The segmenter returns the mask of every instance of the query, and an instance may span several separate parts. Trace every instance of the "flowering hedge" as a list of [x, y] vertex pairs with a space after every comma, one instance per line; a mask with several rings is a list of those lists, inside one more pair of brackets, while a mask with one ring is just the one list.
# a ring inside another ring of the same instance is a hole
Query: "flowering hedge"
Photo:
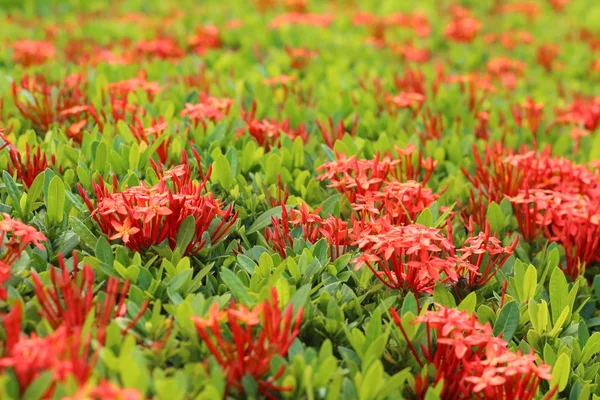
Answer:
[[345, 0], [122, 1], [0, 1], [0, 37], [5, 48], [0, 60], [0, 399], [120, 400], [255, 399], [600, 399], [600, 194], [600, 3], [581, 0], [437, 1]]

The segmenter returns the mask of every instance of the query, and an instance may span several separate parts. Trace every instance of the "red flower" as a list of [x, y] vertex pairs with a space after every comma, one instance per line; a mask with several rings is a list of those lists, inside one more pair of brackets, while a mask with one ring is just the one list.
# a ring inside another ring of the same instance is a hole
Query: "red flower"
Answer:
[[408, 290], [418, 295], [422, 293], [432, 293], [434, 287], [437, 282], [455, 282], [459, 279], [456, 266], [458, 261], [454, 253], [454, 247], [450, 233], [447, 239], [439, 229], [429, 228], [419, 224], [414, 224], [402, 226], [390, 225], [384, 217], [374, 222], [368, 223], [355, 224], [353, 228], [353, 235], [359, 248], [363, 253], [358, 259], [354, 260], [357, 269], [366, 264], [378, 279], [388, 287], [392, 289]]
[[[521, 350], [514, 352], [508, 349], [508, 344], [498, 337], [494, 337], [489, 323], [483, 325], [478, 322], [475, 314], [471, 315], [464, 311], [437, 306], [437, 311], [428, 311], [413, 322], [426, 325], [426, 342], [420, 345], [422, 356], [417, 353], [415, 344], [408, 339], [400, 317], [394, 309], [390, 309], [393, 320], [400, 329], [407, 343], [409, 349], [423, 370], [417, 378], [416, 387], [417, 398], [423, 399], [428, 386], [428, 373], [426, 365], [434, 367], [433, 384], [443, 381], [442, 399], [511, 399], [518, 400], [535, 398], [539, 386], [542, 380], [552, 380], [550, 364], [536, 365], [537, 357], [534, 353], [522, 354]], [[557, 389], [553, 388], [546, 398], [550, 398]]]
[[434, 194], [431, 189], [426, 188], [421, 184], [411, 180], [404, 182], [400, 182], [393, 180], [387, 184], [378, 191], [370, 191], [363, 195], [356, 195], [356, 202], [352, 204], [352, 208], [357, 212], [358, 218], [364, 221], [377, 215], [382, 215], [390, 222], [395, 225], [404, 225], [413, 221], [421, 211], [430, 206], [435, 200], [439, 198], [440, 194]]
[[302, 69], [306, 67], [312, 58], [316, 57], [318, 55], [318, 51], [312, 50], [305, 48], [293, 48], [286, 46], [285, 50], [289, 57], [291, 61], [291, 67], [295, 69]]
[[[48, 82], [42, 75], [35, 75], [31, 77], [28, 75], [24, 75], [19, 83], [13, 80], [11, 88], [12, 96], [16, 106], [23, 117], [31, 122], [34, 128], [44, 133], [48, 131], [51, 125], [55, 122], [63, 123], [67, 118], [62, 111], [83, 105], [87, 101], [87, 97], [85, 93], [85, 83], [82, 75], [78, 74], [73, 74], [68, 76], [61, 82]], [[23, 93], [28, 93], [26, 98]]]
[[243, 111], [242, 116], [246, 122], [246, 127], [238, 130], [237, 136], [239, 137], [247, 133], [251, 135], [257, 142], [267, 150], [272, 147], [280, 145], [280, 139], [282, 133], [286, 135], [293, 140], [299, 136], [305, 144], [309, 137], [304, 122], [296, 128], [291, 127], [289, 117], [281, 122], [273, 119], [269, 120], [265, 118], [261, 120], [255, 119], [256, 111], [256, 102], [253, 102], [250, 112]]
[[46, 41], [38, 41], [25, 39], [13, 43], [13, 61], [25, 67], [42, 64], [54, 57], [56, 52], [53, 43]]
[[487, 64], [486, 67], [491, 76], [499, 80], [503, 87], [508, 89], [512, 89], [516, 87], [517, 81], [519, 78], [523, 77], [526, 66], [525, 62], [510, 59], [505, 57], [499, 57], [491, 59]]
[[[279, 309], [277, 291], [272, 287], [271, 292], [271, 299], [265, 301], [251, 310], [243, 306], [236, 307], [234, 302], [226, 311], [219, 311], [216, 302], [212, 305], [208, 318], [192, 317], [199, 336], [204, 342], [225, 373], [227, 381], [226, 393], [236, 392], [243, 397], [244, 389], [241, 383], [244, 376], [250, 376], [255, 380], [262, 395], [270, 399], [276, 399], [275, 393], [281, 391], [288, 391], [292, 388], [279, 386], [277, 382], [285, 371], [285, 365], [281, 367], [274, 375], [270, 376], [271, 360], [276, 356], [285, 357], [293, 341], [299, 333], [300, 325], [302, 321], [302, 307], [294, 317], [292, 304], [288, 305], [282, 313]], [[224, 324], [232, 334], [224, 336]]]
[[[47, 156], [39, 147], [35, 153], [32, 153], [28, 143], [26, 144], [25, 163], [17, 148], [13, 145], [3, 136], [2, 131], [0, 131], [0, 138], [5, 142], [0, 148], [0, 150], [8, 147], [10, 159], [7, 169], [10, 175], [15, 176], [22, 181], [25, 186], [29, 188], [37, 176], [49, 167]], [[55, 164], [55, 156], [51, 155], [51, 164]]]
[[594, 131], [600, 124], [600, 97], [592, 97], [588, 98], [582, 97], [577, 97], [567, 109], [556, 109], [556, 123], [562, 124], [564, 123], [580, 125], [587, 130]]
[[143, 398], [142, 394], [135, 389], [123, 389], [106, 380], [102, 380], [98, 385], [87, 385], [82, 387], [72, 396], [62, 398], [62, 400], [142, 400]]
[[150, 40], [141, 40], [136, 43], [133, 49], [133, 57], [140, 60], [156, 58], [162, 60], [175, 59], [179, 59], [185, 56], [185, 50], [181, 48], [177, 41], [174, 39], [166, 37], [161, 37]]
[[459, 250], [461, 262], [460, 260], [459, 274], [466, 279], [467, 288], [481, 287], [490, 281], [504, 264], [513, 252], [518, 242], [518, 237], [517, 235], [509, 247], [504, 247], [495, 234], [491, 236], [491, 229], [489, 223], [486, 221], [482, 232], [476, 235], [474, 233], [474, 226], [471, 222], [468, 228], [469, 236], [462, 246]]
[[348, 157], [342, 154], [338, 155], [338, 159], [324, 164], [318, 167], [316, 171], [325, 171], [316, 179], [331, 181], [329, 187], [333, 187], [348, 198], [351, 203], [357, 203], [358, 196], [364, 196], [379, 191], [387, 182], [398, 181], [402, 182], [411, 181], [417, 181], [425, 185], [433, 172], [436, 163], [430, 158], [423, 160], [421, 151], [415, 155], [416, 147], [410, 143], [406, 148], [396, 147], [398, 159], [393, 159], [390, 153], [382, 157], [378, 152], [373, 160], [359, 160], [354, 156]]
[[3, 218], [0, 222], [0, 299], [6, 300], [7, 296], [7, 292], [4, 283], [10, 279], [10, 267], [21, 255], [28, 245], [32, 244], [41, 250], [45, 249], [41, 242], [47, 241], [45, 236], [34, 228], [25, 224], [20, 221], [12, 219], [8, 214], [2, 213]]
[[230, 107], [235, 102], [231, 99], [227, 98], [218, 98], [202, 95], [199, 103], [195, 104], [189, 103], [185, 103], [185, 109], [181, 111], [180, 115], [183, 117], [188, 117], [193, 123], [196, 128], [200, 123], [206, 130], [207, 122], [217, 123], [229, 114]]
[[219, 29], [213, 25], [208, 25], [197, 27], [194, 33], [190, 36], [188, 38], [187, 42], [192, 51], [199, 55], [204, 55], [208, 49], [214, 49], [222, 47], [223, 44], [220, 35]]
[[538, 130], [543, 114], [544, 103], [535, 103], [533, 98], [529, 97], [523, 104], [516, 104], [511, 107], [511, 112], [514, 118], [516, 125], [522, 127], [525, 121], [530, 131], [535, 134]]
[[470, 14], [469, 10], [455, 5], [452, 10], [453, 12], [453, 20], [446, 25], [445, 30], [445, 35], [449, 40], [457, 42], [468, 43], [472, 42], [476, 37], [481, 29], [482, 23]]
[[346, 128], [343, 120], [341, 118], [336, 125], [334, 124], [332, 117], [328, 118], [329, 127], [324, 122], [317, 120], [315, 121], [327, 146], [332, 149], [336, 140], [341, 140], [347, 131], [352, 138], [355, 135], [358, 124], [358, 115], [355, 115], [351, 129]]
[[[93, 205], [84, 189], [79, 185], [79, 191], [90, 211], [102, 230], [112, 240], [121, 239], [126, 246], [135, 251], [143, 251], [166, 240], [171, 248], [175, 249], [177, 236], [180, 227], [186, 218], [191, 216], [195, 222], [195, 234], [191, 241], [183, 251], [186, 255], [194, 255], [207, 245], [207, 237], [210, 241], [208, 245], [215, 245], [227, 235], [237, 219], [237, 212], [233, 213], [233, 204], [226, 209], [222, 209], [222, 203], [214, 198], [213, 193], [205, 194], [205, 188], [211, 173], [211, 169], [204, 175], [201, 167], [199, 155], [194, 151], [202, 180], [198, 183], [194, 183], [191, 167], [188, 163], [187, 155], [183, 152], [182, 163], [170, 170], [165, 171], [151, 161], [160, 182], [150, 188], [145, 183], [118, 192], [116, 178], [113, 182], [113, 194], [104, 187], [104, 181], [100, 175], [98, 184], [94, 182], [93, 186], [98, 205]], [[211, 223], [215, 220], [220, 220], [215, 229], [211, 228]]]
[[[50, 268], [50, 274], [51, 287], [44, 286], [36, 272], [31, 273], [34, 286], [34, 290], [41, 308], [41, 314], [55, 330], [62, 326], [72, 331], [82, 328], [89, 313], [95, 308], [96, 317], [95, 322], [98, 340], [102, 345], [105, 340], [106, 329], [111, 320], [117, 317], [125, 317], [127, 309], [125, 303], [130, 285], [127, 279], [119, 292], [119, 279], [109, 276], [106, 288], [106, 295], [104, 302], [97, 300], [94, 304], [94, 275], [90, 265], [84, 265], [79, 275], [77, 252], [73, 252], [73, 276], [67, 269], [63, 256], [59, 253], [59, 274], [54, 268]], [[139, 312], [122, 332], [124, 335], [142, 317], [150, 301], [146, 300], [140, 308]]]
[[538, 64], [542, 66], [547, 72], [551, 72], [553, 70], [556, 58], [557, 58], [560, 52], [560, 47], [555, 44], [543, 44], [538, 47], [536, 56]]
[[283, 26], [292, 25], [306, 25], [324, 28], [330, 26], [333, 21], [333, 17], [328, 14], [321, 14], [303, 13], [291, 12], [289, 13], [281, 14], [271, 20], [268, 26], [271, 29], [277, 29]]
[[20, 333], [20, 329], [22, 314], [20, 303], [17, 303], [8, 316], [3, 317], [3, 323], [8, 336], [0, 362], [0, 371], [11, 368], [17, 378], [22, 395], [32, 383], [42, 372], [52, 371], [52, 378], [50, 386], [42, 397], [49, 398], [52, 394], [56, 383], [65, 381], [72, 376], [78, 384], [83, 385], [91, 374], [98, 357], [98, 352], [91, 349], [91, 336], [82, 333], [81, 329], [71, 331], [62, 327], [46, 337], [38, 337], [34, 332], [29, 338]]
[[287, 247], [294, 248], [293, 238], [290, 233], [290, 225], [294, 227], [301, 227], [302, 231], [302, 238], [306, 241], [313, 244], [324, 237], [329, 245], [331, 261], [334, 261], [342, 255], [346, 253], [347, 248], [350, 243], [348, 223], [330, 215], [327, 219], [322, 219], [319, 215], [320, 207], [311, 212], [304, 202], [298, 210], [291, 209], [291, 221], [286, 206], [282, 204], [282, 218], [272, 217], [272, 228], [265, 228], [264, 236], [267, 242], [282, 258], [286, 258], [286, 253]]

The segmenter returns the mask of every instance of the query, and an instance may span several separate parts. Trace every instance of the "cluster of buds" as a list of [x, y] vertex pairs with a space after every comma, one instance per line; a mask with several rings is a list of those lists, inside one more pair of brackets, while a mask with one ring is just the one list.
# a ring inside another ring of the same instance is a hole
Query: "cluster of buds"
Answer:
[[24, 119], [29, 120], [34, 128], [38, 131], [46, 133], [54, 122], [62, 123], [68, 120], [67, 116], [63, 112], [78, 106], [84, 105], [87, 101], [85, 82], [82, 75], [78, 74], [74, 74], [66, 76], [62, 82], [48, 82], [42, 75], [35, 75], [31, 77], [25, 74], [19, 82], [13, 81], [11, 89], [13, 98], [15, 105]]
[[283, 312], [279, 309], [277, 291], [272, 287], [270, 298], [250, 310], [242, 305], [236, 306], [235, 302], [227, 310], [220, 311], [217, 304], [213, 303], [207, 318], [192, 317], [198, 334], [225, 373], [227, 384], [226, 393], [244, 395], [242, 380], [249, 375], [254, 379], [262, 396], [271, 399], [276, 399], [276, 392], [291, 391], [291, 387], [279, 386], [277, 382], [285, 372], [284, 364], [271, 376], [270, 371], [273, 358], [277, 356], [285, 357], [294, 339], [298, 336], [303, 313], [302, 307], [294, 315], [293, 306], [289, 304]]
[[10, 143], [6, 137], [3, 134], [2, 128], [0, 126], [0, 138], [4, 143], [0, 145], [0, 150], [8, 148], [10, 160], [7, 166], [7, 171], [11, 176], [15, 176], [28, 188], [31, 186], [36, 177], [50, 166], [55, 164], [56, 160], [55, 155], [52, 155], [49, 164], [47, 154], [43, 153], [39, 146], [35, 152], [32, 152], [28, 142], [26, 145], [25, 157], [23, 158], [17, 147]]
[[[233, 211], [233, 204], [223, 210], [223, 204], [210, 193], [205, 195], [205, 189], [212, 170], [210, 166], [206, 174], [203, 173], [198, 152], [194, 153], [200, 173], [201, 182], [194, 182], [191, 167], [188, 163], [187, 153], [182, 152], [182, 163], [170, 170], [165, 170], [151, 162], [159, 181], [155, 186], [148, 186], [144, 183], [118, 192], [118, 182], [114, 178], [112, 192], [107, 189], [101, 176], [98, 183], [92, 183], [98, 204], [94, 206], [83, 187], [79, 186], [79, 192], [103, 232], [108, 235], [110, 240], [120, 239], [129, 248], [135, 251], [142, 251], [166, 241], [173, 250], [177, 245], [176, 239], [180, 228], [186, 218], [193, 218], [195, 231], [192, 239], [185, 249], [181, 249], [183, 254], [193, 256], [205, 247], [214, 245], [225, 238], [235, 223], [238, 213]], [[216, 221], [215, 227], [211, 226]]]
[[[71, 331], [83, 328], [84, 323], [90, 312], [94, 310], [96, 318], [94, 324], [97, 330], [97, 339], [100, 344], [104, 344], [106, 337], [106, 330], [109, 323], [116, 318], [124, 318], [127, 312], [126, 301], [130, 285], [129, 279], [125, 281], [120, 290], [118, 277], [108, 277], [104, 301], [98, 300], [94, 301], [94, 274], [90, 266], [85, 264], [79, 272], [77, 252], [73, 252], [73, 274], [71, 274], [66, 266], [64, 258], [61, 253], [58, 258], [59, 266], [59, 273], [55, 268], [51, 268], [49, 272], [51, 286], [44, 286], [36, 271], [32, 273], [34, 290], [41, 308], [40, 314], [55, 330], [62, 326]], [[133, 327], [146, 311], [149, 302], [147, 299], [142, 305], [138, 313], [122, 331], [122, 335]]]
[[352, 138], [355, 135], [358, 124], [358, 115], [356, 115], [353, 120], [352, 126], [350, 128], [346, 128], [343, 120], [341, 118], [335, 125], [332, 117], [328, 117], [328, 125], [324, 122], [317, 120], [315, 121], [327, 146], [333, 150], [334, 145], [337, 140], [341, 140], [347, 132]]
[[9, 313], [2, 318], [6, 337], [0, 362], [0, 372], [4, 372], [11, 368], [18, 381], [21, 395], [25, 393], [28, 387], [44, 372], [51, 371], [51, 383], [41, 398], [50, 398], [57, 383], [66, 381], [72, 377], [80, 385], [84, 385], [90, 376], [98, 358], [98, 352], [91, 349], [91, 336], [83, 332], [81, 328], [70, 330], [65, 327], [61, 327], [46, 337], [39, 337], [33, 332], [29, 338], [21, 333], [22, 312], [20, 303], [16, 303]]
[[333, 262], [346, 252], [350, 243], [348, 223], [338, 218], [331, 216], [325, 219], [320, 216], [321, 207], [318, 208], [311, 212], [304, 202], [298, 210], [294, 209], [291, 210], [291, 219], [285, 205], [282, 205], [282, 215], [280, 218], [276, 217], [272, 217], [272, 228], [265, 228], [264, 235], [266, 241], [282, 258], [286, 257], [288, 247], [293, 250], [294, 248], [294, 240], [291, 234], [290, 228], [301, 227], [302, 238], [310, 243], [315, 243], [323, 237], [329, 245], [330, 257]]
[[[483, 399], [487, 398], [513, 400], [535, 399], [540, 383], [544, 380], [549, 381], [553, 378], [550, 374], [551, 366], [545, 364], [537, 365], [538, 358], [534, 353], [524, 354], [519, 350], [513, 352], [508, 347], [508, 343], [498, 337], [494, 336], [490, 324], [480, 324], [475, 315], [470, 315], [465, 311], [438, 306], [436, 311], [428, 311], [415, 319], [414, 324], [425, 324], [427, 342], [418, 346], [411, 342], [396, 310], [390, 309], [393, 320], [400, 329], [412, 354], [417, 362], [424, 370], [416, 377], [415, 390], [417, 398], [423, 399], [428, 388], [443, 381], [442, 399], [452, 399], [469, 398]], [[431, 366], [435, 370], [431, 381], [427, 366]], [[557, 391], [555, 386], [546, 398], [550, 398]], [[421, 354], [416, 351], [420, 346]]]
[[271, 148], [279, 145], [282, 133], [293, 140], [299, 136], [305, 144], [308, 140], [308, 132], [304, 123], [295, 128], [291, 126], [289, 117], [282, 121], [271, 119], [271, 120], [264, 118], [260, 120], [256, 118], [256, 102], [253, 102], [251, 109], [247, 112], [243, 110], [242, 116], [246, 123], [245, 127], [240, 128], [237, 135], [239, 137], [247, 133], [255, 139], [259, 145], [264, 147], [268, 150]]

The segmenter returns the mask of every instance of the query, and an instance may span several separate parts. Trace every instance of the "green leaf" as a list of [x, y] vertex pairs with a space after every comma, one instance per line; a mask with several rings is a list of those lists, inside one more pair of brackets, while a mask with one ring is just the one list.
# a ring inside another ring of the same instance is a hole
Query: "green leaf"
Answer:
[[503, 232], [505, 225], [505, 220], [504, 216], [500, 207], [496, 202], [492, 202], [488, 207], [486, 215], [487, 221], [489, 222], [492, 232]]
[[294, 313], [298, 312], [299, 308], [305, 306], [309, 299], [310, 290], [312, 285], [308, 284], [303, 286], [295, 292], [290, 299], [290, 303], [294, 305]]
[[600, 353], [600, 332], [596, 332], [590, 336], [582, 350], [581, 364], [587, 364], [595, 354]]
[[552, 337], [556, 337], [560, 332], [562, 328], [570, 313], [568, 306], [565, 306], [562, 313], [559, 316], [554, 324], [553, 329], [550, 331], [549, 336]]
[[558, 392], [563, 391], [566, 387], [571, 370], [570, 365], [570, 356], [566, 353], [561, 353], [553, 366], [551, 374], [552, 374], [553, 378], [549, 386], [552, 387], [558, 383]]
[[265, 185], [270, 185], [277, 182], [277, 178], [280, 173], [282, 173], [282, 157], [279, 155], [271, 152], [266, 161], [265, 180]]
[[63, 182], [58, 176], [54, 176], [50, 182], [48, 189], [48, 193], [45, 204], [46, 202], [47, 213], [48, 217], [51, 222], [60, 223], [62, 222], [64, 215], [65, 192], [65, 188]]
[[472, 292], [465, 298], [464, 298], [458, 306], [458, 310], [464, 311], [466, 310], [469, 314], [473, 314], [477, 305], [477, 298], [476, 293]]
[[176, 242], [176, 247], [182, 252], [186, 250], [188, 246], [191, 242], [194, 237], [196, 230], [196, 221], [193, 215], [190, 215], [185, 218], [181, 224], [177, 233]]
[[180, 289], [183, 285], [189, 281], [192, 276], [193, 271], [192, 269], [188, 269], [181, 272], [174, 276], [167, 284], [168, 289], [169, 289], [173, 292], [175, 292]]
[[433, 215], [430, 209], [428, 208], [421, 211], [421, 212], [417, 218], [416, 223], [419, 224], [423, 225], [426, 227], [432, 227], [433, 225]]
[[112, 248], [108, 240], [102, 236], [98, 238], [95, 247], [96, 257], [105, 264], [112, 267], [114, 262], [114, 258]]
[[38, 174], [32, 183], [28, 191], [27, 200], [25, 206], [24, 214], [28, 216], [33, 209], [34, 202], [38, 199], [43, 192], [44, 185], [45, 179], [45, 171]]
[[73, 230], [85, 244], [91, 248], [93, 248], [97, 242], [97, 238], [93, 234], [82, 221], [72, 215], [69, 219], [70, 224]]
[[225, 284], [231, 291], [234, 298], [241, 303], [247, 306], [250, 306], [252, 302], [246, 288], [240, 280], [231, 270], [227, 269], [223, 269], [220, 275], [221, 279]]
[[[271, 224], [271, 217], [277, 217], [275, 218], [281, 217], [282, 211], [282, 206], [278, 206], [268, 210], [259, 216], [246, 232], [246, 236], [263, 229]], [[290, 206], [286, 206], [288, 211], [292, 209]]]
[[456, 302], [454, 298], [450, 292], [446, 289], [445, 285], [438, 282], [434, 288], [433, 297], [435, 302], [444, 306], [448, 308], [456, 308]]
[[371, 365], [369, 369], [365, 375], [360, 387], [359, 396], [359, 400], [369, 400], [374, 399], [381, 385], [383, 377], [384, 371], [381, 362], [377, 360]]
[[401, 310], [401, 316], [402, 316], [409, 312], [415, 315], [419, 314], [418, 313], [418, 306], [417, 301], [415, 297], [412, 293], [413, 292], [409, 292], [404, 298]]
[[53, 371], [45, 371], [38, 376], [27, 388], [22, 398], [30, 400], [37, 400], [41, 399], [51, 385], [53, 378]]
[[600, 159], [600, 135], [596, 134], [594, 139], [592, 143], [592, 145], [590, 149], [589, 160], [596, 160]]
[[567, 282], [563, 272], [557, 268], [552, 273], [549, 284], [549, 295], [550, 299], [551, 313], [553, 324], [555, 324], [566, 306], [567, 306], [568, 296], [569, 295]]
[[234, 177], [232, 175], [231, 167], [227, 158], [221, 154], [216, 157], [212, 165], [212, 169], [211, 180], [220, 184], [226, 191], [230, 190], [234, 181]]
[[3, 181], [5, 185], [8, 194], [11, 200], [12, 206], [16, 209], [19, 214], [22, 214], [20, 203], [21, 193], [12, 177], [7, 171], [3, 171]]
[[516, 302], [512, 301], [504, 305], [499, 314], [496, 322], [494, 325], [493, 333], [496, 337], [502, 333], [502, 339], [506, 341], [506, 342], [510, 342], [511, 339], [518, 326], [520, 313], [519, 312], [519, 308]]
[[523, 301], [527, 301], [533, 298], [535, 294], [537, 285], [537, 271], [535, 267], [531, 263], [527, 268], [523, 282], [523, 297], [519, 300]]

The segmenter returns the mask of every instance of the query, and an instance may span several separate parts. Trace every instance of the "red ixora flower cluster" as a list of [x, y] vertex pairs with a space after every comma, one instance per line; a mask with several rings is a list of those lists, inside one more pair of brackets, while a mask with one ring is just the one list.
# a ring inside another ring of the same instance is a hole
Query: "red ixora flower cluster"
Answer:
[[80, 74], [73, 74], [66, 76], [61, 82], [49, 82], [41, 75], [24, 75], [18, 84], [15, 80], [12, 83], [12, 95], [15, 105], [23, 117], [31, 122], [35, 129], [44, 133], [49, 130], [50, 126], [56, 122], [62, 123], [69, 120], [69, 116], [63, 112], [65, 111], [84, 104], [87, 100], [84, 77]]
[[355, 14], [352, 21], [355, 26], [366, 26], [370, 28], [370, 33], [367, 42], [377, 46], [384, 46], [387, 44], [385, 36], [387, 30], [393, 27], [404, 27], [413, 30], [418, 37], [426, 37], [430, 35], [431, 31], [431, 27], [427, 16], [417, 11], [411, 14], [395, 13], [384, 16], [379, 16], [364, 12], [359, 12]]
[[295, 315], [291, 304], [287, 306], [283, 312], [279, 308], [277, 291], [271, 287], [271, 298], [256, 306], [251, 311], [242, 305], [238, 306], [234, 303], [226, 310], [220, 311], [217, 304], [213, 303], [207, 318], [192, 317], [199, 336], [204, 342], [225, 373], [227, 381], [227, 393], [236, 392], [243, 396], [242, 379], [248, 376], [252, 377], [258, 385], [258, 389], [263, 396], [269, 399], [276, 399], [276, 392], [292, 390], [290, 388], [277, 385], [277, 381], [283, 374], [286, 366], [282, 365], [274, 375], [270, 376], [271, 363], [274, 357], [278, 356], [285, 357], [292, 343], [299, 333], [303, 312], [301, 307]]
[[5, 372], [8, 368], [12, 369], [18, 381], [21, 395], [23, 395], [31, 383], [44, 372], [51, 371], [52, 375], [51, 384], [41, 398], [50, 398], [54, 390], [56, 383], [65, 381], [72, 376], [78, 384], [84, 385], [90, 376], [98, 358], [98, 352], [91, 349], [91, 335], [83, 333], [81, 327], [71, 331], [64, 325], [46, 337], [39, 337], [33, 332], [29, 338], [21, 333], [22, 308], [20, 303], [16, 303], [8, 314], [2, 317], [6, 338], [0, 358], [0, 372]]
[[317, 178], [322, 181], [327, 180], [331, 183], [327, 186], [334, 188], [347, 197], [351, 204], [355, 205], [368, 203], [372, 195], [388, 184], [395, 182], [417, 181], [424, 186], [430, 178], [436, 163], [430, 158], [423, 160], [419, 151], [415, 160], [414, 156], [416, 148], [412, 143], [405, 148], [396, 147], [397, 159], [392, 158], [391, 154], [382, 156], [378, 153], [373, 160], [358, 159], [354, 156], [347, 157], [343, 154], [339, 154], [337, 160], [326, 163], [318, 167], [316, 171], [325, 171]]
[[[50, 60], [60, 57], [74, 63], [93, 66], [101, 62], [112, 64], [138, 64], [144, 61], [156, 59], [165, 60], [178, 60], [191, 53], [203, 55], [209, 50], [224, 47], [219, 28], [213, 25], [197, 26], [195, 32], [187, 37], [187, 46], [182, 46], [177, 39], [165, 35], [159, 28], [154, 38], [150, 39], [143, 38], [134, 41], [130, 39], [121, 39], [106, 43], [100, 43], [90, 38], [80, 39], [71, 39], [59, 52], [53, 43], [54, 34], [47, 32], [47, 40], [32, 40], [26, 39], [12, 42], [12, 57], [14, 62], [25, 67], [40, 65]], [[124, 15], [125, 22], [135, 21], [149, 27], [151, 22], [136, 14]], [[227, 22], [224, 27], [228, 29], [236, 25]], [[164, 19], [161, 23], [167, 23]]]
[[7, 166], [7, 170], [11, 176], [16, 176], [28, 189], [38, 175], [50, 166], [55, 164], [55, 155], [52, 155], [49, 164], [47, 155], [41, 151], [40, 147], [33, 153], [28, 143], [26, 145], [25, 157], [23, 158], [17, 147], [10, 143], [6, 137], [4, 136], [2, 127], [0, 127], [0, 138], [4, 143], [0, 145], [0, 151], [8, 147], [10, 161]]
[[600, 180], [598, 174], [584, 165], [578, 165], [563, 157], [551, 157], [550, 147], [539, 153], [525, 149], [516, 152], [503, 148], [499, 143], [486, 147], [483, 159], [474, 147], [476, 171], [472, 176], [466, 169], [462, 170], [478, 192], [478, 197], [471, 191], [470, 207], [463, 208], [463, 214], [471, 213], [475, 222], [479, 224], [489, 203], [493, 201], [498, 203], [505, 197], [512, 203], [523, 239], [532, 241], [542, 236], [549, 240], [559, 242], [565, 249], [565, 264], [562, 269], [574, 278], [583, 272], [587, 264], [600, 258]]
[[229, 111], [234, 101], [228, 98], [218, 98], [202, 94], [201, 93], [199, 102], [195, 104], [189, 103], [185, 103], [185, 109], [181, 111], [180, 115], [183, 117], [188, 117], [196, 127], [200, 124], [206, 129], [208, 120], [213, 123], [217, 123], [230, 113]]
[[301, 227], [302, 238], [307, 241], [313, 244], [324, 237], [329, 245], [330, 256], [331, 260], [335, 260], [346, 253], [347, 249], [351, 242], [349, 235], [348, 223], [331, 215], [327, 218], [322, 218], [319, 213], [323, 207], [319, 207], [311, 212], [307, 205], [304, 203], [297, 209], [291, 209], [291, 219], [286, 206], [282, 204], [282, 217], [272, 217], [272, 228], [265, 228], [264, 235], [266, 241], [282, 258], [286, 257], [288, 247], [294, 250], [294, 240], [291, 234], [290, 227]]
[[441, 229], [430, 228], [414, 223], [406, 225], [392, 225], [384, 217], [370, 223], [356, 224], [354, 228], [354, 236], [362, 255], [355, 260], [357, 269], [366, 264], [380, 281], [390, 288], [410, 291], [417, 295], [424, 293], [432, 293], [437, 282], [452, 284], [458, 290], [465, 287], [469, 289], [480, 287], [490, 281], [512, 253], [517, 243], [517, 236], [509, 247], [504, 247], [495, 235], [491, 235], [489, 224], [485, 225], [485, 230], [475, 235], [472, 223], [469, 231], [470, 235], [461, 247], [456, 247], [452, 238], [451, 220], [448, 221], [445, 234]]
[[25, 67], [42, 64], [55, 56], [56, 50], [54, 44], [50, 41], [40, 41], [25, 39], [24, 40], [20, 40], [13, 43], [13, 61]]
[[[40, 314], [46, 319], [52, 328], [57, 329], [62, 326], [72, 331], [82, 328], [87, 317], [93, 309], [95, 313], [95, 326], [97, 330], [97, 338], [100, 344], [104, 344], [106, 337], [106, 329], [109, 323], [116, 318], [125, 317], [127, 310], [126, 301], [130, 285], [129, 279], [125, 281], [121, 289], [119, 291], [119, 279], [115, 277], [109, 277], [106, 286], [106, 294], [103, 301], [97, 299], [94, 303], [94, 274], [90, 266], [85, 263], [79, 272], [77, 252], [73, 252], [73, 275], [69, 272], [63, 256], [59, 253], [59, 271], [52, 267], [49, 272], [51, 286], [45, 286], [36, 272], [32, 272], [32, 277], [35, 293], [41, 308]], [[135, 325], [147, 309], [150, 300], [146, 300], [141, 306], [139, 311], [122, 332], [124, 334]]]
[[[233, 204], [223, 210], [223, 204], [210, 193], [205, 195], [206, 184], [212, 171], [212, 166], [204, 175], [198, 153], [194, 153], [200, 173], [201, 182], [194, 182], [192, 174], [192, 169], [188, 162], [187, 154], [183, 151], [181, 164], [169, 170], [164, 170], [151, 161], [159, 182], [151, 188], [144, 183], [118, 192], [118, 182], [114, 177], [112, 193], [105, 185], [101, 175], [98, 183], [92, 183], [98, 204], [94, 206], [83, 187], [79, 186], [79, 192], [103, 232], [108, 235], [110, 240], [121, 239], [126, 246], [135, 251], [143, 251], [166, 240], [171, 248], [175, 250], [177, 235], [182, 224], [189, 217], [193, 218], [195, 231], [192, 239], [185, 249], [182, 249], [183, 253], [192, 256], [207, 246], [214, 245], [226, 237], [236, 220], [238, 213], [233, 211]], [[216, 227], [211, 225], [217, 220]]]
[[280, 122], [275, 119], [270, 119], [264, 118], [260, 120], [256, 118], [256, 102], [253, 102], [250, 111], [242, 110], [242, 118], [246, 121], [246, 126], [239, 129], [237, 135], [239, 137], [246, 133], [253, 137], [257, 141], [260, 146], [264, 146], [266, 150], [276, 146], [280, 145], [280, 139], [282, 134], [286, 135], [293, 140], [299, 136], [305, 144], [308, 140], [308, 132], [304, 123], [295, 128], [291, 126], [289, 117]]
[[47, 240], [45, 236], [34, 228], [20, 221], [13, 219], [6, 213], [2, 213], [3, 218], [0, 222], [0, 300], [7, 300], [7, 291], [3, 284], [10, 279], [11, 273], [10, 267], [21, 255], [30, 243], [41, 250], [45, 249], [41, 243]]
[[[541, 381], [553, 379], [550, 374], [551, 366], [544, 364], [538, 365], [538, 358], [534, 353], [524, 354], [520, 350], [512, 352], [505, 341], [493, 335], [491, 327], [488, 323], [481, 325], [474, 314], [469, 316], [468, 312], [438, 306], [436, 311], [427, 311], [424, 315], [417, 317], [414, 324], [426, 324], [426, 343], [420, 346], [422, 356], [407, 336], [400, 317], [394, 309], [390, 309], [393, 320], [400, 329], [416, 361], [424, 369], [416, 378], [415, 389], [417, 398], [423, 399], [428, 388], [432, 384], [427, 366], [434, 366], [433, 384], [444, 381], [441, 398], [445, 400], [462, 399], [492, 399], [521, 400], [534, 399]], [[552, 398], [558, 387], [551, 389], [546, 398]]]

